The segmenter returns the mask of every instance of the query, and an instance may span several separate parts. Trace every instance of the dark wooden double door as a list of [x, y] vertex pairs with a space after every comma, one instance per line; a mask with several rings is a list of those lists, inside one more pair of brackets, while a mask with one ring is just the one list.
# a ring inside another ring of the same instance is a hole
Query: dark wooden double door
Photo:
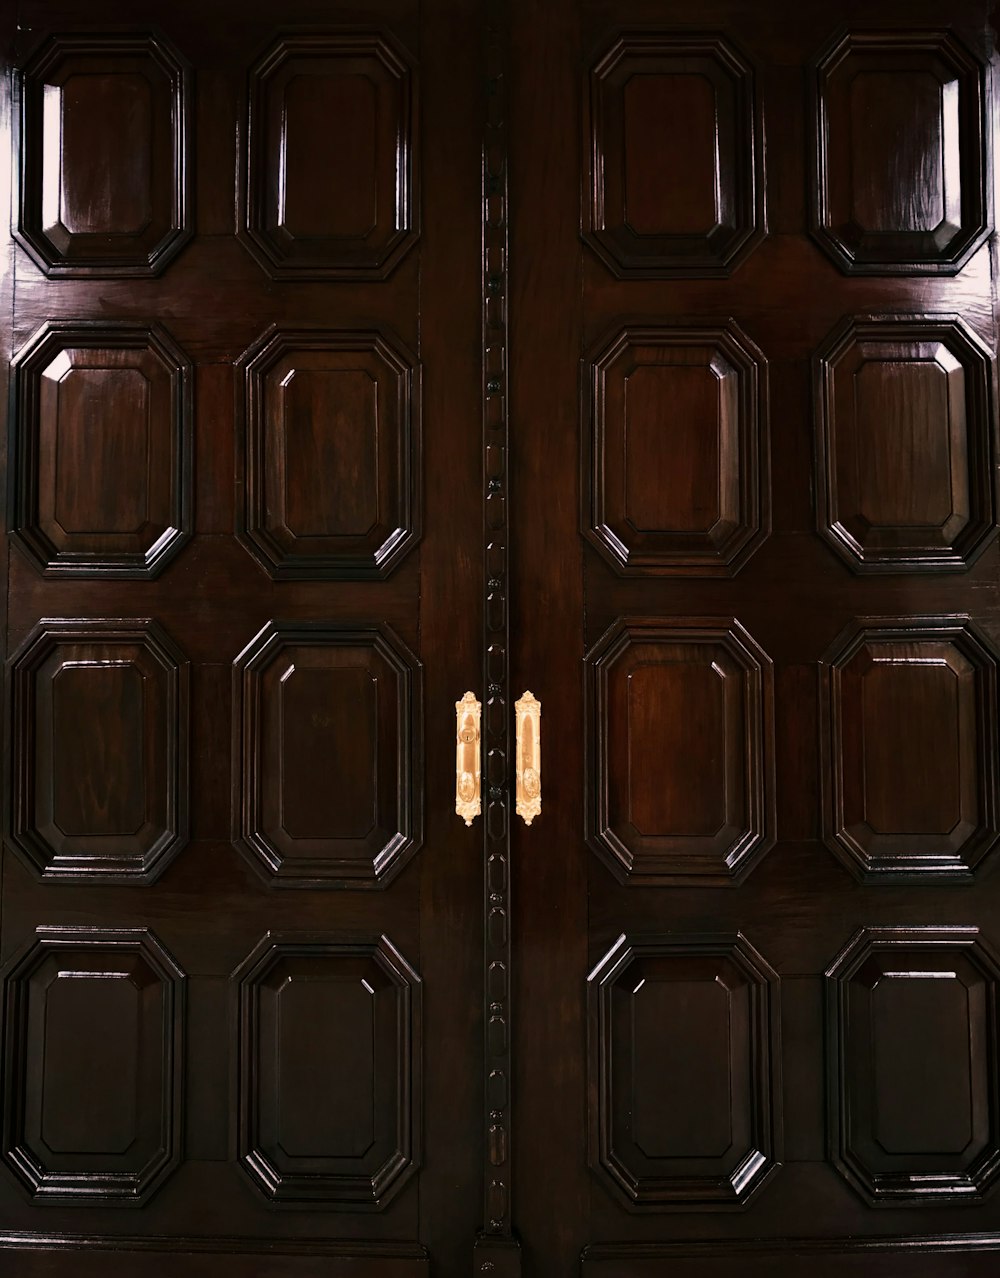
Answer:
[[[1000, 1170], [998, 645], [992, 31], [979, 1], [811, 5], [564, 0], [481, 8], [461, 1], [116, 4], [7, 0], [3, 13], [15, 179], [2, 297], [9, 376], [7, 618], [0, 1257], [10, 1275], [398, 1278], [469, 1273], [476, 1233], [519, 1237], [524, 1274], [611, 1278], [989, 1274], [1000, 1239]], [[454, 813], [454, 702], [469, 688], [485, 701], [487, 729], [510, 750], [510, 704], [528, 686], [542, 701], [542, 813], [529, 830], [513, 816], [512, 759], [484, 759], [487, 812], [469, 830]], [[509, 974], [483, 967], [496, 916], [513, 951]], [[483, 631], [509, 625], [509, 660], [482, 668]], [[497, 847], [511, 841], [508, 875], [484, 867], [483, 825]], [[498, 1097], [483, 1084], [490, 1049], [514, 1069]], [[504, 1248], [479, 1250], [476, 1273], [518, 1264]]]

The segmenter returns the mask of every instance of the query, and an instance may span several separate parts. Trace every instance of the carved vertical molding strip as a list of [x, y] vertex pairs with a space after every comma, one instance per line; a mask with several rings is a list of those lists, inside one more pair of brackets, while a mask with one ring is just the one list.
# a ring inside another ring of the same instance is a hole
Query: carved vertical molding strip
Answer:
[[485, 607], [484, 614], [485, 753], [486, 791], [484, 841], [484, 1227], [475, 1247], [475, 1271], [498, 1278], [520, 1274], [520, 1252], [512, 1233], [511, 1140], [510, 822], [511, 802], [508, 621], [508, 271], [506, 69], [506, 0], [484, 0], [486, 95], [482, 162], [483, 376], [483, 455]]

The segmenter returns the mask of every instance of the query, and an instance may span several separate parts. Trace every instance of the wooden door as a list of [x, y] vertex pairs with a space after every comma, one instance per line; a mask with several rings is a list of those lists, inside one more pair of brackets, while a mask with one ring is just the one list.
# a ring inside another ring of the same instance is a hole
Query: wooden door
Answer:
[[515, 1200], [528, 1271], [599, 1278], [706, 1278], [717, 1275], [979, 1275], [993, 1272], [1000, 1214], [998, 801], [998, 613], [991, 29], [982, 3], [842, 3], [518, 2], [511, 6], [511, 411], [515, 444], [514, 683], [542, 701], [542, 816], [515, 834], [516, 1061]]
[[454, 816], [454, 702], [479, 679], [478, 558], [457, 548], [479, 546], [479, 374], [479, 28], [469, 7], [395, 0], [351, 6], [293, 2], [16, 3], [0, 5], [16, 90], [2, 117], [19, 161], [12, 216], [17, 242], [4, 257], [3, 334], [11, 364], [8, 463], [6, 834], [2, 884], [3, 1086], [0, 1265], [10, 1275], [414, 1276], [462, 1270], [478, 1226], [480, 839]]

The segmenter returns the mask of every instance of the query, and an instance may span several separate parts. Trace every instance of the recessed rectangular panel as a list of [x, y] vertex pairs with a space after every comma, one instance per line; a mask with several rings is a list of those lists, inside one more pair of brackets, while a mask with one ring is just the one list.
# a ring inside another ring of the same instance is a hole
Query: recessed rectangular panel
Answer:
[[725, 821], [726, 778], [722, 744], [726, 738], [724, 676], [709, 665], [675, 661], [633, 669], [628, 678], [628, 719], [625, 738], [609, 742], [610, 749], [628, 755], [628, 819], [640, 836], [711, 838]]
[[[48, 208], [50, 201], [57, 216], [46, 220], [45, 231], [52, 235], [61, 226], [71, 235], [140, 235], [154, 214], [150, 143], [154, 124], [153, 93], [150, 81], [140, 74], [96, 75], [92, 73], [70, 75], [61, 86], [45, 86], [45, 124], [43, 178], [43, 203]], [[50, 103], [53, 97], [61, 119], [50, 120]]]
[[142, 1203], [177, 1166], [181, 1158], [184, 1003], [184, 975], [153, 934], [144, 929], [43, 928], [6, 969], [4, 980], [4, 1159], [36, 1201], [107, 1207]]
[[420, 369], [411, 353], [379, 331], [313, 330], [269, 330], [243, 357], [240, 404], [238, 536], [271, 576], [282, 578], [371, 578], [388, 576], [419, 539], [422, 483]]
[[771, 662], [737, 621], [721, 627], [696, 619], [623, 618], [586, 655], [587, 725], [586, 833], [590, 846], [624, 882], [636, 885], [725, 882], [744, 873], [774, 840]]
[[648, 1159], [718, 1159], [724, 1157], [733, 1142], [733, 1080], [731, 1076], [730, 1024], [732, 1013], [727, 988], [707, 973], [698, 981], [679, 972], [678, 979], [656, 979], [650, 974], [627, 995], [634, 1047], [631, 1096], [633, 1139]]
[[270, 622], [234, 662], [233, 836], [237, 847], [275, 884], [371, 887], [384, 885], [419, 845], [422, 837], [422, 755], [419, 663], [386, 628], [352, 629], [319, 623], [296, 625]]
[[29, 865], [46, 878], [103, 879], [139, 882], [152, 880], [187, 842], [187, 755], [188, 747], [187, 662], [160, 627], [149, 621], [53, 621], [42, 621], [10, 661], [14, 701], [10, 735], [10, 840]]
[[762, 148], [753, 69], [725, 38], [681, 31], [627, 31], [612, 39], [590, 71], [584, 130], [583, 238], [617, 277], [726, 276], [749, 254], [764, 235]]
[[375, 991], [362, 975], [339, 977], [315, 972], [289, 976], [275, 996], [277, 1072], [275, 1080], [277, 1107], [275, 1136], [283, 1151], [294, 1159], [362, 1158], [375, 1139], [374, 1111], [375, 1093]]
[[992, 213], [986, 149], [988, 126], [984, 113], [985, 83], [983, 66], [955, 34], [942, 28], [883, 30], [858, 28], [836, 38], [814, 64], [814, 132], [810, 140], [814, 162], [812, 230], [821, 246], [845, 273], [880, 274], [956, 274], [984, 242], [990, 231]]
[[848, 92], [851, 156], [864, 158], [864, 174], [856, 174], [850, 190], [837, 192], [841, 199], [850, 196], [852, 206], [843, 218], [876, 233], [911, 232], [932, 233], [946, 217], [946, 194], [960, 211], [960, 186], [953, 180], [947, 193], [943, 160], [958, 135], [958, 86], [954, 82], [944, 85], [929, 71], [897, 72], [861, 71], [852, 78]]
[[[136, 835], [143, 824], [148, 804], [145, 771], [143, 677], [134, 664], [125, 663], [98, 666], [67, 663], [54, 677], [52, 685], [52, 783], [51, 815], [54, 824], [65, 836]], [[45, 820], [48, 800], [36, 801], [36, 816]], [[87, 736], [81, 740], [80, 729], [85, 727]]]
[[[969, 990], [957, 973], [946, 966], [929, 970], [903, 963], [902, 970], [885, 974], [870, 994], [873, 1048], [875, 1136], [881, 1148], [891, 1155], [960, 1155], [973, 1139], [973, 1081], [979, 1065], [969, 1057], [976, 1036], [972, 1017], [983, 1017], [984, 1007], [980, 989]], [[929, 1026], [934, 1026], [934, 1043], [928, 1043]]]
[[993, 353], [968, 326], [953, 316], [877, 315], [844, 319], [824, 342], [814, 359], [816, 443], [816, 529], [856, 573], [964, 572], [995, 537], [996, 520]]
[[708, 534], [722, 517], [723, 488], [727, 489], [726, 513], [731, 520], [737, 515], [738, 486], [724, 481], [733, 478], [728, 457], [733, 446], [731, 413], [726, 413], [726, 439], [721, 436], [722, 392], [718, 377], [709, 366], [693, 364], [643, 365], [628, 374], [624, 386], [625, 491], [624, 516], [637, 531], [651, 533]]
[[280, 419], [280, 439], [276, 439], [275, 474], [284, 476], [284, 515], [297, 538], [342, 537], [364, 538], [379, 521], [379, 434], [378, 383], [363, 369], [308, 368], [294, 371], [283, 382], [274, 407]]
[[45, 273], [54, 277], [143, 277], [158, 274], [190, 238], [188, 135], [190, 127], [190, 69], [163, 36], [119, 30], [50, 35], [21, 71], [19, 129], [20, 179], [14, 235]]
[[997, 1111], [996, 1027], [994, 1009], [999, 970], [995, 956], [974, 928], [901, 927], [858, 931], [828, 970], [829, 1136], [831, 1157], [842, 1175], [874, 1205], [911, 1206], [978, 1201], [1000, 1172], [1000, 1116]]
[[[953, 445], [958, 444], [960, 462], [964, 448], [963, 422], [952, 423], [949, 382], [953, 370], [933, 359], [917, 361], [868, 361], [855, 372], [853, 389], [857, 416], [859, 512], [871, 525], [887, 524], [899, 527], [943, 527], [953, 514], [959, 518], [968, 516], [967, 475], [951, 473]], [[959, 371], [957, 409], [965, 409], [963, 380]]]
[[905, 619], [861, 619], [843, 632], [828, 654], [823, 705], [827, 726], [823, 741], [822, 775], [827, 795], [823, 830], [829, 847], [861, 878], [967, 877], [1000, 839], [998, 820], [996, 656], [967, 621], [934, 617]]
[[[944, 660], [928, 656], [918, 665], [886, 653], [866, 675], [862, 692], [864, 814], [872, 829], [883, 834], [897, 832], [902, 836], [939, 835], [944, 839], [962, 818], [963, 806], [974, 808], [978, 802], [974, 764], [967, 746], [947, 749], [975, 730], [968, 715], [962, 715], [956, 682], [961, 676]], [[966, 783], [972, 793], [962, 796], [963, 765]]]
[[599, 1179], [633, 1211], [741, 1207], [772, 1173], [780, 1144], [780, 1115], [771, 1054], [777, 1051], [776, 975], [744, 937], [670, 935], [619, 938], [589, 975], [590, 1109], [590, 1164]]
[[[70, 537], [138, 535], [147, 519], [150, 483], [158, 479], [150, 473], [149, 441], [150, 426], [149, 382], [138, 368], [89, 367], [69, 368], [60, 379], [58, 391], [48, 393], [57, 419], [55, 445], [52, 450], [54, 500], [49, 514], [62, 533]], [[134, 477], [135, 482], [122, 484], [125, 476]], [[42, 465], [49, 466], [49, 456], [44, 456]], [[161, 519], [170, 511], [156, 511]]]
[[[704, 74], [647, 74], [632, 75], [623, 88], [625, 180], [625, 221], [637, 235], [708, 236], [721, 216], [717, 203], [719, 180], [716, 88]], [[684, 120], [684, 128], [673, 127], [678, 120]]]
[[770, 511], [766, 363], [761, 353], [732, 322], [722, 327], [629, 327], [616, 331], [590, 352], [581, 425], [587, 445], [584, 464], [584, 536], [620, 574], [631, 576], [734, 576], [768, 536]]
[[417, 106], [415, 76], [404, 53], [382, 32], [343, 28], [335, 31], [305, 31], [280, 37], [250, 71], [249, 113], [245, 134], [248, 144], [241, 194], [241, 239], [263, 268], [274, 278], [379, 280], [387, 277], [417, 239], [419, 219], [417, 192]]
[[[278, 221], [296, 238], [362, 238], [376, 225], [379, 190], [376, 138], [378, 99], [374, 82], [363, 74], [319, 74], [298, 74], [286, 84], [280, 121], [281, 136], [277, 143], [283, 184]], [[318, 162], [317, 141], [321, 136], [327, 163]], [[382, 190], [383, 199], [391, 193]]]
[[126, 1153], [136, 1136], [139, 1085], [137, 1056], [141, 994], [126, 972], [92, 972], [69, 969], [58, 972], [46, 993], [43, 1017], [44, 1064], [40, 1080], [41, 1138], [52, 1154], [69, 1158], [101, 1156], [111, 1160]]
[[187, 357], [156, 324], [56, 322], [40, 328], [14, 360], [11, 464], [14, 481], [11, 520], [15, 542], [48, 577], [156, 577], [192, 536], [192, 371]]
[[362, 839], [375, 827], [378, 809], [378, 764], [377, 683], [367, 669], [349, 666], [333, 669], [309, 669], [300, 662], [295, 669], [286, 669], [280, 685], [281, 777], [281, 819], [284, 829], [295, 840]]
[[420, 1154], [420, 979], [385, 936], [370, 941], [267, 935], [237, 972], [241, 1034], [240, 1079], [240, 1160], [255, 1187], [277, 1203], [313, 1203], [326, 1209], [379, 1210], [414, 1176]]

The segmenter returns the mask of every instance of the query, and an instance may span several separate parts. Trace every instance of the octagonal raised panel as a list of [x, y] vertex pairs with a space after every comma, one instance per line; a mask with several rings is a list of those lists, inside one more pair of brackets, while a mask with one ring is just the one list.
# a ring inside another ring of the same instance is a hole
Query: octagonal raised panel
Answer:
[[189, 137], [191, 109], [191, 71], [172, 46], [159, 35], [110, 31], [50, 36], [20, 72], [21, 101], [18, 119], [19, 193], [14, 237], [50, 277], [146, 277], [158, 274], [191, 237]]
[[283, 35], [251, 70], [249, 86], [248, 153], [242, 193], [241, 239], [268, 274], [277, 279], [385, 279], [417, 239], [419, 223], [416, 78], [406, 54], [383, 33], [345, 30]]
[[952, 32], [941, 30], [856, 30], [839, 37], [819, 58], [813, 70], [813, 190], [811, 229], [820, 246], [846, 274], [956, 274], [986, 241], [992, 228], [992, 211], [986, 69]]
[[737, 620], [721, 618], [644, 618], [619, 619], [587, 654], [586, 837], [591, 847], [623, 883], [640, 886], [726, 884], [742, 877], [775, 842], [772, 662]]
[[770, 523], [766, 359], [734, 323], [712, 327], [625, 327], [589, 355], [583, 411], [583, 434], [588, 443], [583, 534], [622, 575], [735, 575], [768, 535]]
[[997, 1053], [997, 958], [973, 927], [898, 927], [859, 930], [827, 971], [828, 1092], [830, 1157], [839, 1171], [872, 1206], [921, 1208], [976, 1202], [995, 1182], [1000, 1165]]
[[9, 443], [12, 478], [9, 523], [12, 539], [47, 576], [154, 578], [192, 536], [192, 372], [188, 359], [160, 326], [115, 322], [55, 322], [44, 325], [13, 360]]
[[996, 512], [993, 367], [991, 352], [958, 317], [885, 315], [847, 319], [831, 334], [815, 358], [817, 530], [855, 572], [962, 572], [996, 536]]
[[422, 669], [416, 658], [387, 626], [348, 628], [322, 622], [268, 623], [234, 662], [233, 833], [235, 845], [275, 886], [372, 888], [384, 886], [421, 845], [423, 826]]
[[587, 978], [590, 1055], [590, 1164], [601, 1180], [634, 1211], [741, 1208], [746, 1205], [776, 1167], [781, 1157], [778, 976], [743, 936], [647, 936], [621, 936]]
[[257, 1188], [277, 1203], [312, 1203], [325, 1209], [380, 1210], [414, 1174], [420, 1162], [421, 1103], [420, 978], [385, 936], [368, 941], [268, 934], [237, 972], [240, 1036], [239, 1091], [239, 1158]]
[[997, 750], [998, 695], [996, 654], [965, 617], [913, 617], [900, 619], [862, 618], [840, 635], [825, 656], [821, 764], [824, 793], [824, 838], [831, 849], [858, 878], [876, 880], [967, 879], [1000, 840], [1000, 762]]
[[420, 369], [415, 357], [396, 339], [376, 331], [278, 330], [266, 334], [242, 357], [240, 479], [244, 499], [238, 511], [238, 537], [272, 577], [341, 579], [386, 577], [419, 541], [421, 484]]
[[583, 238], [618, 277], [725, 277], [757, 246], [765, 231], [762, 137], [752, 68], [742, 55], [721, 37], [678, 32], [635, 32], [619, 34], [591, 67], [584, 128]]
[[153, 934], [146, 929], [100, 929], [41, 927], [32, 943], [8, 967], [4, 980], [4, 1159], [38, 1204], [114, 1207], [143, 1204], [181, 1161], [183, 1128], [182, 1091], [184, 1061], [184, 974]]
[[188, 664], [182, 652], [155, 622], [148, 620], [46, 620], [41, 621], [9, 662], [11, 716], [8, 730], [9, 840], [27, 864], [46, 879], [151, 883], [186, 843], [188, 835]]

